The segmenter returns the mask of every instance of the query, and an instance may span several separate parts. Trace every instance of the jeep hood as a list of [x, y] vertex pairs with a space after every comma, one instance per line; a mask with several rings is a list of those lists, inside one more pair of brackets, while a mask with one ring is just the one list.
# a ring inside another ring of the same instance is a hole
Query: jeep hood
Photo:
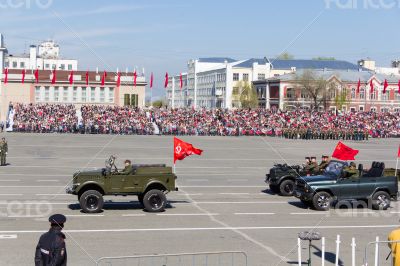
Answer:
[[74, 177], [81, 176], [86, 176], [101, 175], [103, 170], [104, 169], [100, 168], [98, 169], [84, 170], [75, 172], [73, 175]]

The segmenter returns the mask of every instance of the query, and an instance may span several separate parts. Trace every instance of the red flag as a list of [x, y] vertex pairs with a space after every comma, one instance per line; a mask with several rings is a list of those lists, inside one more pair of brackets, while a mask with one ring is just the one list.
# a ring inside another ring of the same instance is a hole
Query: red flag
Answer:
[[[153, 72], [151, 73], [150, 82], [150, 88], [153, 88]], [[399, 83], [400, 85], [400, 80]]]
[[164, 89], [165, 88], [167, 88], [168, 84], [168, 80], [169, 80], [168, 76], [168, 72], [166, 72], [165, 77]]
[[374, 86], [372, 78], [370, 81], [370, 93], [373, 93], [374, 91]]
[[383, 94], [387, 93], [386, 92], [387, 86], [388, 88], [388, 83], [386, 79], [385, 78], [383, 90]]
[[106, 71], [104, 71], [101, 81], [101, 86], [104, 86], [105, 84], [105, 80], [107, 76], [107, 75]]
[[74, 73], [73, 70], [72, 70], [69, 77], [69, 84], [73, 84], [73, 77]]
[[175, 137], [174, 138], [174, 165], [177, 159], [178, 160], [182, 160], [189, 156], [194, 155], [192, 154], [201, 155], [203, 151], [203, 150], [195, 148], [192, 144], [188, 143], [185, 142]]
[[357, 93], [361, 92], [360, 91], [361, 83], [360, 77], [357, 85]]
[[397, 157], [400, 158], [400, 146], [399, 144], [398, 153]]
[[8, 82], [8, 72], [9, 72], [8, 68], [5, 68], [4, 71], [4, 84], [7, 84]]
[[400, 79], [398, 82], [398, 93], [400, 93]]
[[51, 84], [55, 84], [56, 82], [56, 72], [55, 68], [52, 72], [53, 74], [51, 82]]
[[21, 83], [24, 84], [26, 72], [25, 69], [23, 69], [21, 75], [22, 73]]
[[134, 76], [134, 85], [136, 88], [137, 77], [137, 73], [135, 69], [133, 76]]
[[349, 160], [355, 160], [355, 156], [357, 155], [359, 151], [351, 148], [339, 141], [332, 155], [332, 157], [337, 158], [337, 159], [346, 161]]
[[89, 73], [87, 70], [85, 78], [86, 82], [86, 85], [90, 84], [89, 83]]
[[119, 87], [120, 87], [121, 81], [121, 76], [119, 72], [117, 74], [117, 82], [116, 86]]
[[39, 81], [39, 71], [37, 68], [34, 73], [35, 79], [37, 84]]
[[180, 89], [182, 89], [183, 85], [183, 80], [182, 73], [180, 73]]

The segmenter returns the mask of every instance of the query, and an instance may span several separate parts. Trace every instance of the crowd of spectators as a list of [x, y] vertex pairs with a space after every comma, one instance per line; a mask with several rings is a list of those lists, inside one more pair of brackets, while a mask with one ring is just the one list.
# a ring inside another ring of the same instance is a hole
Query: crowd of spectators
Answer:
[[[53, 105], [49, 104], [27, 105], [18, 104], [14, 106], [15, 111], [14, 122], [14, 131], [32, 132], [49, 132], [101, 134], [126, 134], [149, 135], [153, 134], [170, 135], [201, 135], [224, 136], [279, 136], [284, 137], [293, 136], [292, 131], [301, 132], [311, 132], [313, 137], [329, 134], [336, 137], [339, 132], [358, 132], [371, 137], [395, 137], [400, 136], [400, 113], [355, 112], [337, 113], [329, 111], [325, 112], [301, 110], [293, 111], [273, 111], [262, 109], [234, 109], [230, 110], [218, 109], [160, 109], [156, 108], [142, 109], [127, 107], [88, 105], [81, 107], [78, 113], [73, 105]], [[301, 136], [297, 132], [295, 136]]]

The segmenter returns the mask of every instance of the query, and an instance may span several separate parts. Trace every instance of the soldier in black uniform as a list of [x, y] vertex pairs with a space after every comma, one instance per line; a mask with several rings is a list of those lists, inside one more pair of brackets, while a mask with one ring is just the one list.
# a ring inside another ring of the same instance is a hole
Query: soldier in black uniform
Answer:
[[51, 227], [49, 231], [41, 236], [37, 245], [35, 255], [35, 266], [63, 266], [67, 265], [67, 253], [65, 243], [65, 235], [61, 232], [63, 228], [66, 221], [66, 217], [61, 214], [55, 214], [49, 217], [49, 222], [51, 223]]

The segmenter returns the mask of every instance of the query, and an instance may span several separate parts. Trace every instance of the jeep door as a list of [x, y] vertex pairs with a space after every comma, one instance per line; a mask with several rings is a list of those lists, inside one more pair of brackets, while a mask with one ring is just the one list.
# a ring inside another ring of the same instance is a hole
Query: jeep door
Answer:
[[139, 183], [139, 177], [137, 174], [133, 173], [132, 174], [126, 175], [124, 181], [123, 179], [124, 184], [123, 187], [123, 191], [127, 193], [134, 193], [141, 192], [141, 188], [142, 189]]
[[337, 190], [335, 194], [337, 195], [338, 199], [354, 199], [356, 198], [358, 194], [359, 184], [359, 178], [339, 178], [336, 185], [336, 190]]
[[377, 185], [377, 177], [365, 177], [365, 176], [360, 178], [359, 189], [358, 198], [366, 199], [367, 198], [372, 195], [373, 191], [374, 192]]
[[109, 188], [111, 193], [118, 193], [122, 192], [124, 182], [125, 182], [126, 175], [121, 175], [117, 173], [112, 173], [107, 176], [108, 189]]

